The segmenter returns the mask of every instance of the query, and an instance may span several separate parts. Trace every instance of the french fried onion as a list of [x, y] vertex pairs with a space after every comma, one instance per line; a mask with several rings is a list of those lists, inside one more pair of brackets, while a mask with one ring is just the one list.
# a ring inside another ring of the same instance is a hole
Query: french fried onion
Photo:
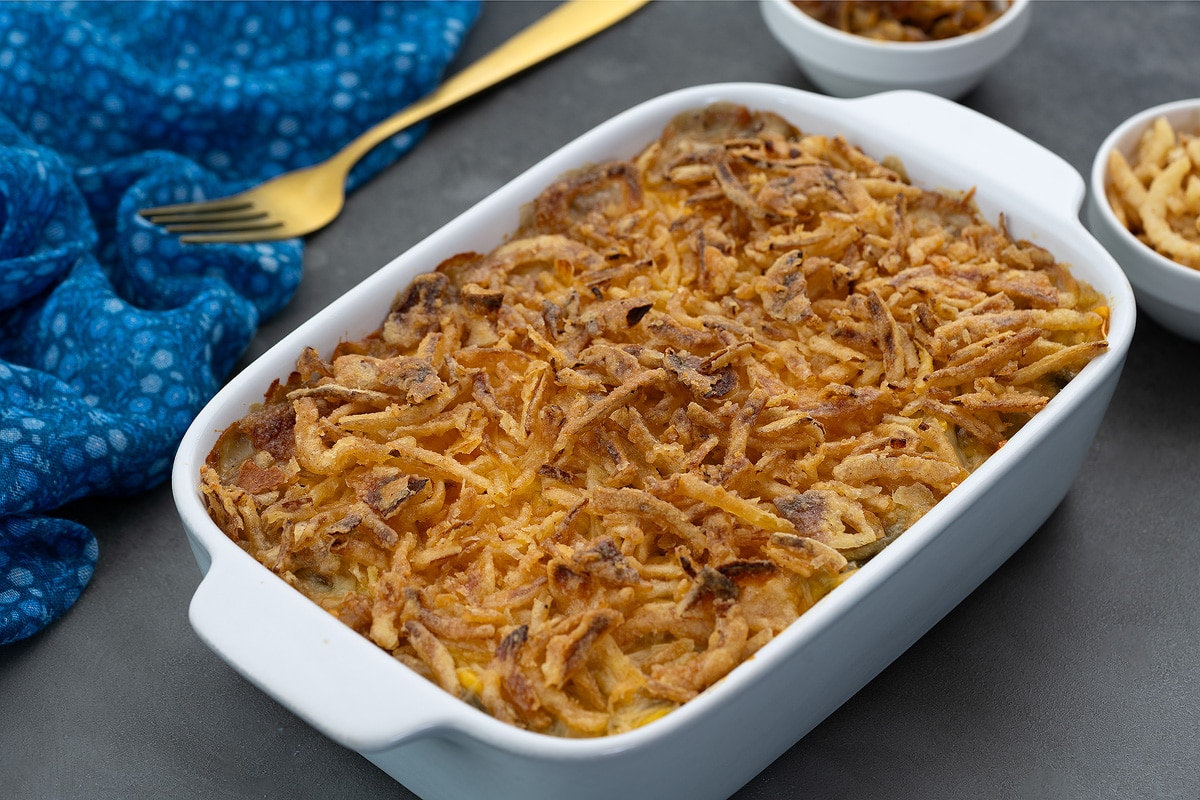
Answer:
[[637, 159], [583, 169], [545, 190], [510, 241], [488, 254], [463, 253], [401, 291], [376, 333], [338, 345], [327, 360], [308, 348], [287, 381], [270, 387], [262, 404], [223, 433], [202, 470], [201, 487], [213, 520], [240, 546], [319, 605], [441, 687], [508, 723], [561, 736], [594, 736], [629, 730], [659, 717], [713, 685], [913, 524], [999, 447], [1105, 346], [1106, 306], [1043, 250], [982, 219], [966, 195], [926, 192], [840, 138], [803, 134], [775, 115], [718, 105], [680, 116]]

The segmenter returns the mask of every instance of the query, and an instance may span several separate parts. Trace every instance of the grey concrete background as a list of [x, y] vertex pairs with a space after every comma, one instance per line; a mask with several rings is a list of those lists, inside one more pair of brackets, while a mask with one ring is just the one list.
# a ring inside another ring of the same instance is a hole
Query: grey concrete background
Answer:
[[[1141, 318], [1120, 387], [1081, 473], [1065, 501], [1029, 543], [907, 653], [736, 795], [737, 800], [776, 798], [1200, 798], [1200, 453], [1200, 348]], [[410, 798], [411, 794], [357, 755], [328, 741], [233, 672], [197, 639], [187, 623], [187, 604], [200, 578], [166, 485], [133, 498], [88, 500], [62, 511], [96, 531], [102, 550], [94, 579], [74, 609], [46, 632], [0, 650], [0, 796], [8, 798]], [[437, 118], [414, 153], [353, 195], [341, 219], [309, 241], [303, 283], [292, 305], [262, 328], [243, 364], [358, 281], [544, 156], [613, 114], [669, 90], [702, 83], [749, 79], [811, 88], [748, 2], [656, 2], [609, 32]], [[1086, 174], [1100, 141], [1125, 117], [1151, 105], [1200, 94], [1200, 3], [1038, 2], [1031, 32], [1002, 68], [961, 101], [1047, 146]], [[490, 2], [458, 62], [470, 62], [549, 9], [550, 4]]]

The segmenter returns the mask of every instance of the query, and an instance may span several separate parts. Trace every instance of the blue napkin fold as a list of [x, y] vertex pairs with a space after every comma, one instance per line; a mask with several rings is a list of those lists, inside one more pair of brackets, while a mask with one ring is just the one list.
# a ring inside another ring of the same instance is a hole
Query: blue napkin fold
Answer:
[[[177, 443], [196, 413], [218, 389], [262, 321], [286, 305], [301, 279], [302, 241], [188, 246], [136, 216], [139, 208], [227, 194], [271, 176], [323, 160], [364, 129], [423, 95], [437, 84], [479, 11], [479, 0], [437, 2], [153, 2], [7, 3], [0, 5], [0, 645], [39, 632], [74, 603], [97, 567], [98, 541], [82, 524], [45, 514], [83, 496], [139, 493], [165, 480]], [[415, 127], [375, 149], [353, 170], [351, 189], [410, 149], [424, 129]]]

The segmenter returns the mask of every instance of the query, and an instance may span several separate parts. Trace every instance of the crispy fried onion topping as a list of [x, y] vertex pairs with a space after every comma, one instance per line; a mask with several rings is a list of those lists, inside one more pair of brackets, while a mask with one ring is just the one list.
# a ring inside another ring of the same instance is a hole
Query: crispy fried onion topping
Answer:
[[592, 167], [547, 188], [512, 239], [491, 253], [457, 255], [401, 292], [376, 334], [339, 345], [327, 360], [306, 349], [289, 379], [268, 389], [263, 405], [223, 433], [203, 470], [201, 487], [212, 517], [230, 537], [300, 591], [437, 685], [516, 726], [566, 736], [606, 735], [644, 725], [711, 687], [929, 511], [1105, 347], [1104, 301], [1044, 250], [982, 220], [968, 198], [923, 190], [839, 138], [803, 134], [776, 116], [716, 105], [678, 118], [636, 160]]

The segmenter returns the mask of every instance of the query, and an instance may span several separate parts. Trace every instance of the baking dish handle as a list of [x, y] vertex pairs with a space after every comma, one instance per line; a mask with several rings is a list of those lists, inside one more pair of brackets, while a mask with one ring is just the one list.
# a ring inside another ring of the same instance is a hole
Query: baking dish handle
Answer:
[[1059, 155], [988, 116], [949, 100], [923, 92], [902, 90], [883, 93], [844, 102], [858, 107], [868, 120], [887, 120], [886, 135], [891, 140], [901, 136], [921, 145], [919, 149], [933, 154], [952, 153], [963, 162], [959, 166], [994, 165], [998, 157], [1004, 159], [1002, 171], [989, 167], [986, 183], [992, 190], [1000, 183], [1028, 203], [1032, 203], [1067, 221], [1077, 221], [1086, 190], [1084, 180], [1078, 171]]
[[218, 555], [194, 594], [189, 609], [189, 620], [202, 641], [239, 673], [326, 736], [358, 752], [377, 752], [448, 726], [455, 704], [461, 702], [437, 689], [390, 656], [303, 596], [239, 550]]

